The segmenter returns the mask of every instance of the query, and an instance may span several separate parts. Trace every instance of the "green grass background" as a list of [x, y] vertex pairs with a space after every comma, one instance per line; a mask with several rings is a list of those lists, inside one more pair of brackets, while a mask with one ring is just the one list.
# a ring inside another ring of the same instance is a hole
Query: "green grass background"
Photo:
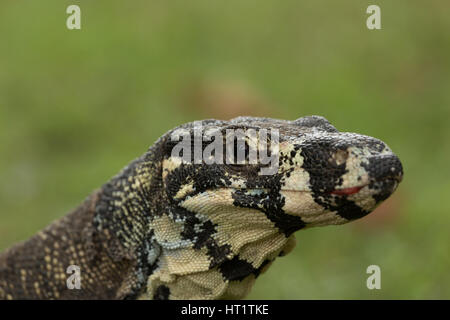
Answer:
[[[324, 115], [340, 130], [362, 133], [382, 139], [397, 153], [404, 165], [404, 180], [395, 194], [370, 216], [349, 225], [311, 229], [297, 233], [297, 248], [289, 255], [279, 259], [257, 282], [249, 298], [292, 299], [322, 298], [327, 299], [417, 299], [450, 299], [450, 168], [450, 3], [446, 1], [348, 1], [239, 0], [147, 1], [39, 1], [7, 0], [0, 3], [0, 250], [26, 238], [76, 206], [93, 190], [105, 182], [131, 160], [141, 154], [162, 134], [181, 123], [206, 118], [225, 118], [237, 115], [261, 115], [290, 119], [312, 114]], [[65, 27], [66, 7], [78, 3], [82, 12], [82, 30], [70, 31]], [[369, 31], [366, 27], [366, 8], [370, 3], [381, 6], [382, 30]], [[380, 265], [382, 274], [382, 290], [367, 290], [365, 269], [372, 264]]]

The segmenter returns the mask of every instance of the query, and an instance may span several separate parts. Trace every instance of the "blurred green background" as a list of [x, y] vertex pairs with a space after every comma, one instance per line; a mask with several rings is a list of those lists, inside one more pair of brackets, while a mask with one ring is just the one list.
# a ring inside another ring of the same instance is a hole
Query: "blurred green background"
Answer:
[[[226, 119], [240, 115], [266, 116], [290, 119], [312, 114], [325, 116], [340, 130], [362, 133], [382, 139], [397, 153], [404, 165], [405, 177], [397, 192], [371, 215], [351, 224], [297, 232], [297, 248], [289, 255], [280, 259], [257, 281], [249, 299], [347, 299], [413, 299], [450, 298], [450, 172], [449, 168], [450, 147], [450, 1], [324, 1], [261, 0], [125, 1], [19, 1], [5, 0], [0, 5], [0, 250], [26, 238], [75, 207], [94, 189], [100, 186], [130, 161], [144, 152], [159, 136], [179, 124], [204, 118]], [[82, 30], [66, 29], [66, 7], [71, 4], [80, 5], [82, 13]], [[382, 30], [368, 30], [366, 9], [371, 3], [381, 6]], [[373, 263], [381, 267], [382, 290], [368, 290], [366, 268]]]

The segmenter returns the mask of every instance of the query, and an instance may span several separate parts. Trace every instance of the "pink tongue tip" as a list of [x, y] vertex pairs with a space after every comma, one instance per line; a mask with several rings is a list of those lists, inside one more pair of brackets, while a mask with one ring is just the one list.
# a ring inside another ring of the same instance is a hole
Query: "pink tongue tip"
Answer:
[[362, 187], [350, 187], [352, 188], [348, 188], [336, 190], [332, 191], [331, 194], [340, 195], [351, 195], [356, 193], [360, 191]]

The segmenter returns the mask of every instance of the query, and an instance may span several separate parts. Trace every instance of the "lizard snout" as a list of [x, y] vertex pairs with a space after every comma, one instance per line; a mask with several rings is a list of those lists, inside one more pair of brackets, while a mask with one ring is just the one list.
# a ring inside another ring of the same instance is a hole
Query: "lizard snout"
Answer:
[[373, 156], [368, 159], [368, 163], [362, 164], [368, 173], [370, 178], [376, 181], [380, 181], [388, 179], [393, 180], [397, 182], [401, 182], [403, 177], [403, 168], [401, 163], [399, 159], [396, 155], [392, 154], [385, 154]]

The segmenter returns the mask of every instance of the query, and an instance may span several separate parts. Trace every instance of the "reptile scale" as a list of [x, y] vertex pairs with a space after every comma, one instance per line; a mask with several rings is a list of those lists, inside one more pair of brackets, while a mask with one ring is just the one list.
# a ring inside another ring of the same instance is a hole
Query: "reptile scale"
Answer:
[[[278, 257], [287, 254], [295, 245], [294, 232], [310, 227], [342, 224], [365, 216], [393, 193], [402, 179], [403, 173], [401, 162], [385, 143], [375, 138], [354, 133], [340, 132], [323, 117], [309, 116], [292, 121], [263, 118], [241, 117], [228, 121], [206, 120], [199, 122], [204, 130], [210, 129], [225, 133], [227, 129], [278, 129], [279, 135], [278, 165], [276, 173], [269, 175], [258, 175], [261, 164], [222, 164], [186, 163], [171, 154], [174, 144], [170, 137], [173, 130], [164, 135], [140, 157], [133, 161], [117, 175], [93, 193], [76, 209], [47, 227], [28, 240], [11, 247], [0, 254], [0, 299], [238, 299], [247, 296], [257, 277]], [[65, 272], [70, 265], [79, 266], [81, 276], [81, 289], [69, 289], [66, 282], [69, 275]], [[194, 122], [177, 127], [190, 131], [194, 131]]]

